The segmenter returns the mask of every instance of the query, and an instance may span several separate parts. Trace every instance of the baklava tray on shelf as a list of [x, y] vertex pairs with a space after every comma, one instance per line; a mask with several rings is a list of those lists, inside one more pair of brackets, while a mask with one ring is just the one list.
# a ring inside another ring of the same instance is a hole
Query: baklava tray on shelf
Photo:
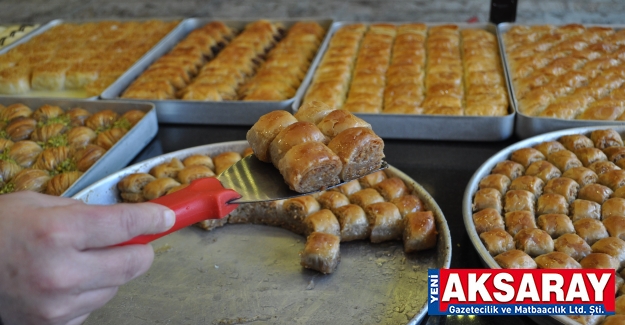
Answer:
[[[545, 252], [574, 254], [569, 247], [574, 247], [584, 253], [571, 262], [571, 256], [556, 263], [554, 267], [570, 267], [582, 265], [592, 265], [593, 261], [583, 261], [582, 257], [596, 250], [590, 247], [601, 238], [611, 238], [601, 220], [612, 218], [624, 218], [613, 214], [625, 200], [610, 195], [623, 173], [610, 159], [617, 159], [625, 146], [609, 147], [615, 152], [596, 149], [594, 141], [577, 135], [582, 135], [591, 138], [591, 132], [598, 130], [612, 130], [625, 137], [625, 127], [594, 126], [562, 130], [532, 137], [516, 143], [503, 149], [483, 163], [473, 175], [465, 190], [462, 206], [464, 223], [470, 239], [481, 258], [482, 263], [489, 268], [502, 268], [489, 250], [496, 255], [498, 261], [510, 267], [539, 267], [549, 265]], [[532, 316], [538, 324], [555, 324], [580, 325], [566, 316]], [[499, 205], [502, 211], [495, 213], [496, 209], [487, 209], [484, 203], [475, 204], [474, 198], [481, 189], [486, 191], [480, 197], [489, 197], [493, 204], [500, 198]], [[602, 215], [602, 206], [594, 200], [600, 198], [620, 201], [611, 203], [612, 213], [606, 216]], [[602, 319], [595, 315], [588, 319], [580, 320], [592, 325], [601, 324]], [[536, 245], [524, 244], [523, 238], [536, 238]], [[521, 236], [512, 236], [511, 232], [517, 234], [527, 228], [533, 228]], [[476, 228], [474, 217], [481, 221], [480, 230]], [[619, 231], [615, 222], [608, 231]], [[619, 173], [601, 177], [608, 170]], [[490, 178], [481, 184], [484, 177], [501, 174]], [[514, 252], [518, 255], [504, 254], [500, 252]], [[522, 195], [529, 193], [533, 200]], [[583, 246], [573, 239], [582, 240]], [[552, 153], [543, 158], [545, 152]], [[598, 180], [593, 170], [597, 170]], [[531, 190], [542, 195], [534, 195]], [[529, 253], [518, 254], [524, 250]], [[532, 257], [542, 255], [541, 259]], [[558, 238], [562, 238], [562, 242], [558, 243]], [[558, 256], [552, 256], [555, 262]], [[517, 190], [523, 187], [528, 190]], [[570, 151], [578, 152], [571, 155]], [[604, 186], [598, 183], [611, 185]]]
[[[512, 106], [508, 106], [507, 115], [501, 116], [463, 116], [441, 115], [411, 114], [397, 114], [381, 113], [377, 114], [359, 113], [354, 113], [370, 123], [378, 135], [384, 138], [471, 141], [497, 141], [509, 138], [513, 134], [514, 120], [515, 115]], [[478, 23], [471, 24], [465, 23], [424, 23], [428, 29], [433, 26], [448, 25], [456, 25], [460, 31], [464, 29], [482, 29], [496, 35], [496, 26], [492, 24]], [[326, 53], [332, 38], [337, 31], [346, 26], [357, 24], [364, 24], [360, 22], [334, 22], [327, 38], [321, 47], [322, 55]], [[501, 70], [507, 99], [510, 103], [506, 72], [502, 65]], [[293, 110], [296, 111], [304, 102], [306, 92], [302, 92], [302, 96], [298, 97], [293, 105]], [[311, 86], [316, 71], [312, 72], [304, 81], [303, 86], [307, 90]], [[406, 22], [404, 23], [388, 23], [399, 26], [416, 22]], [[316, 70], [323, 57], [310, 69]], [[496, 49], [501, 59], [501, 43]], [[364, 25], [376, 24], [374, 22], [368, 22]]]
[[[516, 92], [514, 81], [514, 72], [511, 65], [511, 59], [506, 51], [506, 45], [504, 41], [505, 34], [515, 27], [550, 26], [554, 28], [565, 27], [577, 27], [582, 26], [585, 28], [609, 28], [617, 32], [623, 30], [623, 25], [576, 24], [563, 25], [545, 24], [528, 24], [502, 23], [497, 26], [497, 33], [502, 51], [502, 56], [507, 73], [510, 90], [511, 104], [516, 112], [515, 133], [521, 138], [526, 138], [544, 133], [563, 129], [579, 127], [603, 125], [606, 127], [622, 125], [623, 121], [588, 120], [568, 119], [553, 117], [545, 117], [531, 116], [520, 112], [519, 105], [519, 99]], [[616, 67], [625, 69], [625, 64], [622, 58]], [[594, 44], [601, 43], [601, 39]], [[580, 49], [583, 50], [588, 49], [585, 47]], [[564, 59], [570, 58], [566, 56]], [[622, 74], [621, 78], [625, 78]], [[621, 102], [620, 106], [624, 106]]]
[[[258, 100], [250, 101], [234, 100], [212, 101], [169, 99], [156, 100], [152, 99], [148, 100], [155, 104], [159, 120], [165, 123], [231, 125], [253, 125], [259, 117], [274, 110], [291, 110], [292, 105], [296, 98], [301, 97], [304, 90], [302, 81], [293, 97], [285, 100], [275, 101], [262, 101]], [[263, 19], [243, 19], [239, 20], [212, 18], [190, 18], [184, 20], [171, 38], [168, 38], [158, 50], [158, 54], [142, 60], [123, 76], [102, 93], [101, 99], [120, 99], [124, 92], [132, 83], [137, 78], [159, 58], [166, 54], [182, 41], [193, 31], [201, 28], [210, 22], [221, 22], [236, 32], [240, 32], [249, 24]], [[272, 23], [278, 23], [285, 27], [286, 33], [296, 22], [313, 22], [319, 24], [325, 31], [322, 41], [328, 37], [328, 32], [332, 23], [332, 19], [320, 18], [304, 18], [274, 19], [267, 19]], [[306, 80], [311, 72], [311, 68], [320, 58], [321, 46], [316, 51], [310, 63], [303, 80]], [[212, 55], [218, 55], [218, 51]]]
[[[401, 178], [412, 193], [420, 198], [434, 215], [438, 234], [436, 248], [409, 254], [404, 253], [401, 242], [393, 241], [377, 244], [362, 240], [340, 243], [341, 260], [335, 272], [325, 275], [302, 268], [298, 254], [304, 247], [305, 238], [288, 231], [274, 227], [254, 224], [228, 224], [208, 232], [195, 227], [189, 227], [168, 235], [153, 242], [157, 254], [154, 264], [148, 273], [122, 288], [111, 302], [90, 316], [92, 320], [107, 321], [122, 324], [131, 323], [125, 315], [129, 313], [145, 319], [170, 319], [175, 322], [194, 320], [201, 322], [228, 322], [235, 319], [266, 319], [272, 323], [287, 324], [350, 323], [357, 319], [365, 323], [418, 324], [426, 312], [427, 269], [449, 267], [451, 254], [450, 234], [444, 216], [434, 200], [421, 186], [397, 169], [390, 167], [386, 173]], [[250, 145], [245, 141], [233, 141], [190, 148], [166, 154], [141, 162], [109, 176], [78, 193], [74, 198], [92, 204], [113, 204], [121, 201], [117, 184], [129, 174], [149, 172], [155, 166], [170, 162], [174, 157], [181, 160], [194, 155], [208, 155], [212, 157], [228, 152], [242, 153]], [[241, 304], [252, 292], [259, 304]], [[168, 299], [161, 299], [165, 291]]]

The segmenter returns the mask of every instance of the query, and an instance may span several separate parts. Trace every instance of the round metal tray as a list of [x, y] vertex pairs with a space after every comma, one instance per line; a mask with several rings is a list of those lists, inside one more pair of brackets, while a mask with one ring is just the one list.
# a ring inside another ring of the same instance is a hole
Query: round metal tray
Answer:
[[[390, 167], [387, 172], [404, 180], [413, 193], [422, 199], [435, 215], [438, 233], [438, 248], [413, 254], [404, 254], [401, 242], [373, 244], [367, 241], [341, 243], [341, 261], [335, 273], [326, 276], [299, 266], [299, 252], [304, 248], [305, 238], [280, 228], [248, 224], [230, 224], [209, 232], [193, 227], [186, 228], [153, 242], [156, 254], [152, 267], [146, 274], [121, 287], [116, 297], [105, 306], [92, 314], [85, 324], [242, 324], [255, 322], [277, 324], [418, 324], [427, 312], [427, 269], [432, 268], [449, 268], [451, 256], [451, 238], [445, 218], [433, 198], [418, 184], [399, 170]], [[152, 167], [176, 157], [183, 158], [193, 154], [207, 154], [212, 156], [227, 151], [241, 152], [249, 145], [244, 141], [234, 141], [195, 147], [159, 156], [134, 165], [107, 177], [78, 193], [74, 198], [92, 204], [113, 204], [120, 201], [116, 183], [130, 173], [147, 172]]]
[[[621, 136], [625, 137], [625, 126], [618, 127], [602, 126], [594, 126], [592, 127], [583, 127], [563, 130], [544, 134], [532, 137], [514, 144], [503, 149], [483, 163], [470, 180], [465, 190], [462, 207], [464, 221], [466, 229], [473, 244], [480, 256], [484, 265], [490, 268], [500, 268], [500, 267], [484, 246], [481, 241], [473, 223], [472, 214], [472, 199], [478, 188], [479, 183], [482, 178], [488, 175], [497, 163], [509, 158], [512, 152], [522, 148], [532, 147], [542, 142], [549, 141], [554, 141], [565, 135], [580, 134], [588, 135], [595, 130], [612, 129], [618, 132]], [[546, 317], [532, 317], [532, 319], [540, 324], [550, 325], [555, 324], [579, 325], [579, 323], [570, 319], [565, 316], [550, 316]]]

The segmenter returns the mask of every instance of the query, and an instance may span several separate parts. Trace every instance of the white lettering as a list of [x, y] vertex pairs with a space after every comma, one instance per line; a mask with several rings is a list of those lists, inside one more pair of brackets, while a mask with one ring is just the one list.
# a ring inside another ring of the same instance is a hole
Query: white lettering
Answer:
[[595, 302], [603, 302], [604, 300], [603, 294], [606, 286], [610, 278], [610, 274], [606, 274], [608, 273], [602, 275], [601, 280], [598, 281], [596, 275], [594, 274], [589, 274], [587, 275], [589, 280], [590, 281], [594, 291], [595, 295]]
[[469, 301], [472, 302], [478, 301], [476, 299], [476, 295], [478, 291], [483, 301], [491, 302], [492, 300], [489, 294], [484, 285], [484, 284], [491, 274], [489, 273], [483, 273], [476, 281], [476, 274], [471, 272], [468, 276], [468, 291]]
[[540, 301], [540, 300], [534, 280], [531, 274], [524, 274], [519, 287], [519, 291], [517, 295], [516, 301], [522, 301], [527, 298], [531, 298], [532, 301]]
[[[493, 295], [498, 302], [510, 302], [514, 297], [514, 288], [510, 285], [506, 283], [508, 283], [515, 281], [511, 274], [507, 273], [497, 273], [494, 278], [494, 287], [500, 291], [500, 292], [495, 292]], [[501, 293], [501, 292], [505, 292], [505, 295]]]
[[563, 276], [559, 274], [549, 273], [544, 273], [542, 276], [542, 298], [543, 302], [549, 301], [551, 297], [551, 293], [554, 293], [556, 301], [563, 302], [564, 298], [564, 293], [562, 289], [564, 282]]
[[582, 274], [574, 273], [572, 276], [570, 284], [568, 290], [566, 298], [566, 302], [572, 302], [574, 299], [579, 298], [584, 302], [590, 301]]
[[453, 298], [457, 298], [459, 302], [466, 302], [466, 300], [462, 285], [458, 274], [452, 272], [449, 276], [441, 301], [445, 302], [449, 302]]

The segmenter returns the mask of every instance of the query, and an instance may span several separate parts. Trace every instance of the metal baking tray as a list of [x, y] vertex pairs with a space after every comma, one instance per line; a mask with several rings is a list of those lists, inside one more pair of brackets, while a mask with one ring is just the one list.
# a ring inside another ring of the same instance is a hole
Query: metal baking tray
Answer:
[[[197, 101], [175, 100], [148, 100], [155, 104], [159, 121], [166, 123], [227, 125], [253, 125], [261, 116], [274, 110], [290, 110], [295, 100], [304, 95], [303, 81], [294, 97], [283, 101]], [[255, 19], [234, 20], [211, 18], [190, 18], [184, 20], [171, 38], [167, 39], [158, 50], [158, 55], [143, 59], [119, 79], [108, 87], [101, 95], [101, 99], [119, 99], [125, 89], [158, 58], [171, 50], [176, 44], [182, 40], [192, 31], [212, 21], [221, 21], [228, 26], [237, 30], [241, 30], [249, 23], [259, 20]], [[290, 28], [293, 24], [299, 21], [313, 21], [318, 23], [327, 31], [323, 41], [327, 42], [328, 32], [332, 23], [332, 19], [308, 18], [291, 18], [289, 19], [270, 19], [270, 21], [283, 23], [286, 28]], [[308, 78], [312, 67], [321, 59], [320, 55], [322, 51], [320, 46], [311, 64], [304, 80]]]
[[[513, 26], [518, 25], [524, 26], [541, 25], [552, 25], [556, 27], [565, 25], [549, 24], [526, 24], [502, 23], [497, 26], [497, 33], [507, 77], [511, 99], [511, 103], [516, 113], [516, 129], [515, 134], [524, 139], [529, 137], [548, 132], [570, 128], [602, 125], [605, 127], [623, 125], [623, 121], [578, 120], [569, 120], [556, 118], [536, 117], [526, 115], [521, 113], [518, 109], [518, 103], [514, 89], [512, 71], [510, 67], [503, 40], [503, 34], [507, 33]], [[608, 27], [616, 29], [622, 29], [624, 25], [582, 24], [587, 27], [599, 26], [597, 27]]]
[[[88, 97], [85, 90], [62, 90], [60, 91], [30, 91], [24, 94], [11, 95], [9, 94], [0, 94], [0, 98], [13, 98], [17, 97], [24, 98], [71, 98], [96, 100], [101, 96], [96, 96]], [[0, 50], [0, 55], [6, 53], [21, 44], [28, 42], [34, 37], [43, 33], [56, 26], [66, 23], [82, 23], [104, 21], [104, 19], [100, 20], [70, 20], [56, 19], [40, 26], [23, 37]], [[168, 34], [157, 43], [138, 60], [123, 74], [117, 79], [122, 79], [137, 65], [144, 60], [148, 60], [152, 61], [156, 57], [163, 55], [159, 52], [159, 48], [166, 44], [182, 26], [179, 24], [174, 28]], [[115, 21], [125, 22], [130, 21], [144, 21], [149, 19], [115, 19]], [[167, 21], [178, 20], [175, 18], [152, 18]]]
[[[452, 140], [461, 141], [497, 141], [507, 139], [513, 134], [514, 120], [514, 109], [510, 106], [508, 115], [499, 117], [424, 115], [400, 114], [371, 114], [357, 113], [355, 114], [370, 123], [377, 134], [383, 138], [396, 139]], [[425, 23], [428, 27], [447, 24], [457, 25], [461, 29], [484, 29], [494, 34], [496, 33], [496, 26], [489, 23]], [[333, 22], [328, 36], [322, 45], [321, 52], [325, 54], [331, 38], [337, 30], [344, 26], [361, 22]], [[305, 78], [302, 86], [307, 90], [315, 75], [311, 74]], [[301, 96], [297, 97], [293, 107], [294, 112], [301, 106], [305, 91]], [[319, 59], [311, 69], [317, 70]], [[399, 25], [403, 23], [392, 22], [392, 24]], [[504, 68], [504, 78], [507, 79], [506, 72]], [[510, 90], [508, 85], [508, 94]]]
[[[5, 35], [0, 37], [0, 48], [6, 47], [25, 36], [39, 28], [41, 26], [38, 24], [14, 24], [10, 25], [6, 25], [0, 26], [2, 28], [6, 28], [0, 33]], [[7, 31], [11, 31], [12, 33], [6, 34]], [[16, 32], [20, 32], [24, 34], [16, 34]], [[16, 29], [14, 28], [19, 27]]]
[[22, 103], [34, 110], [46, 104], [58, 106], [65, 110], [77, 107], [81, 107], [92, 113], [104, 110], [109, 109], [121, 115], [130, 110], [140, 110], [146, 112], [145, 116], [92, 166], [71, 186], [63, 193], [62, 197], [70, 197], [74, 195], [82, 189], [100, 179], [127, 166], [132, 160], [155, 136], [158, 130], [158, 124], [154, 107], [151, 103], [141, 102], [109, 101], [111, 102], [83, 100], [50, 98], [4, 98], [0, 97], [0, 104], [5, 105], [10, 105], [16, 103]]
[[[396, 168], [390, 167], [387, 172], [403, 179], [411, 190], [423, 200], [436, 217], [438, 236], [437, 249], [406, 255], [400, 242], [389, 242], [375, 245], [365, 241], [341, 242], [341, 263], [333, 274], [325, 275], [302, 268], [299, 264], [299, 253], [304, 247], [305, 238], [280, 228], [248, 224], [227, 225], [209, 232], [190, 226], [153, 242], [156, 253], [154, 263], [147, 273], [120, 288], [116, 297], [101, 309], [92, 313], [86, 324], [140, 324], [151, 323], [192, 324], [242, 324], [256, 321], [273, 324], [418, 324], [427, 311], [427, 269], [449, 267], [451, 255], [451, 238], [445, 218], [435, 201], [422, 187]], [[233, 141], [190, 148], [156, 157], [134, 165], [107, 177], [78, 193], [74, 198], [90, 204], [113, 204], [120, 201], [116, 184], [127, 175], [138, 172], [147, 172], [152, 167], [176, 157], [181, 159], [193, 154], [215, 155], [227, 151], [242, 152], [248, 145], [246, 141]]]
[[[497, 269], [501, 268], [483, 245], [475, 229], [473, 222], [472, 200], [478, 189], [480, 180], [491, 173], [491, 171], [498, 162], [508, 159], [513, 152], [519, 149], [533, 146], [546, 141], [554, 141], [565, 135], [578, 134], [582, 134], [589, 135], [590, 131], [612, 128], [625, 138], [625, 126], [616, 127], [604, 126], [596, 126], [592, 127], [585, 127], [562, 130], [548, 133], [532, 137], [516, 143], [503, 149], [483, 163], [471, 178], [465, 190], [462, 206], [463, 216], [465, 226], [472, 243], [479, 254], [485, 267]], [[564, 316], [552, 316], [548, 317], [530, 317], [540, 324], [547, 325], [554, 324], [577, 325], [580, 324]]]

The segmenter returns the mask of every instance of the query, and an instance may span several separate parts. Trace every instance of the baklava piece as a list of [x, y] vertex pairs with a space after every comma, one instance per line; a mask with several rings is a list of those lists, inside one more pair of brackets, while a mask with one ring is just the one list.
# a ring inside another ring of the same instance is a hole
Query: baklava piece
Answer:
[[340, 252], [339, 248], [340, 242], [340, 238], [336, 235], [314, 232], [307, 237], [307, 239], [304, 250], [301, 254], [301, 264], [303, 267], [318, 271], [324, 274], [328, 274], [334, 272], [340, 260]]
[[564, 234], [568, 234], [575, 233], [575, 229], [571, 220], [567, 215], [563, 214], [545, 214], [537, 217], [537, 223], [538, 227], [548, 233], [552, 238], [556, 239]]
[[370, 225], [371, 230], [370, 239], [372, 243], [378, 243], [391, 240], [396, 240], [401, 238], [403, 229], [403, 225], [402, 218], [396, 206], [389, 202], [380, 202], [378, 203], [374, 203], [366, 206], [364, 210]]
[[156, 179], [155, 177], [149, 174], [145, 173], [136, 173], [128, 176], [121, 180], [117, 185], [118, 190], [120, 191], [120, 195], [125, 202], [142, 202], [147, 200], [143, 195], [143, 190], [145, 186]]
[[583, 167], [575, 167], [568, 170], [562, 174], [562, 177], [568, 178], [572, 179], [579, 184], [580, 187], [582, 187], [589, 184], [596, 183], [599, 177], [591, 170], [587, 168]]
[[479, 235], [480, 239], [491, 256], [496, 256], [507, 251], [514, 249], [514, 244], [513, 237], [509, 233], [502, 229], [495, 229], [490, 231], [484, 232]]
[[[528, 211], [515, 211], [513, 212], [509, 212], [505, 214], [505, 229], [510, 235], [514, 236], [520, 231], [527, 228], [537, 228], [534, 215]], [[480, 228], [488, 230], [500, 228], [498, 227], [494, 227], [486, 228], [483, 226]], [[474, 222], [476, 225], [476, 230], [478, 224], [476, 218], [474, 213]]]
[[614, 216], [606, 218], [602, 221], [607, 231], [611, 237], [616, 237], [621, 239], [625, 239], [625, 216]]
[[391, 202], [396, 205], [402, 217], [405, 217], [408, 213], [423, 211], [427, 210], [425, 205], [423, 201], [418, 197], [414, 195], [406, 195], [393, 199]]
[[522, 190], [510, 190], [505, 194], [504, 201], [504, 210], [507, 214], [507, 212], [520, 211], [528, 211], [534, 214], [535, 208], [535, 198], [534, 194], [528, 191]]
[[548, 193], [539, 197], [537, 201], [536, 212], [538, 216], [545, 214], [561, 214], [568, 215], [569, 212], [568, 205], [566, 198], [558, 194]]
[[576, 234], [586, 241], [591, 246], [600, 239], [607, 238], [609, 235], [604, 225], [599, 220], [590, 218], [584, 218], [573, 223], [575, 230]]
[[474, 198], [473, 203], [473, 211], [480, 211], [487, 208], [491, 208], [498, 212], [502, 211], [502, 194], [495, 189], [490, 188], [486, 188], [477, 191]]
[[597, 203], [602, 204], [612, 195], [613, 191], [609, 188], [605, 186], [598, 184], [588, 184], [580, 189], [578, 194], [578, 198], [580, 199], [592, 201]]
[[570, 256], [574, 259], [578, 261], [582, 259], [592, 252], [591, 248], [585, 240], [576, 234], [564, 234], [556, 239], [554, 242], [554, 250], [560, 252], [564, 253]]
[[529, 165], [526, 170], [525, 175], [530, 176], [535, 176], [541, 178], [545, 183], [552, 179], [562, 176], [562, 172], [556, 167], [552, 164], [544, 160], [539, 160]]
[[541, 195], [544, 184], [543, 180], [537, 177], [533, 176], [519, 176], [511, 182], [509, 190], [523, 190], [528, 191], [532, 193], [537, 197]]
[[599, 220], [601, 217], [601, 205], [596, 202], [587, 200], [577, 199], [570, 205], [570, 217], [573, 222], [586, 218], [590, 218]]
[[564, 253], [556, 251], [536, 257], [535, 260], [539, 269], [580, 269], [581, 265], [574, 259], [568, 255]]
[[436, 246], [437, 239], [436, 222], [433, 213], [430, 211], [424, 211], [420, 212], [409, 213], [404, 219], [404, 229], [403, 233], [404, 251], [408, 253], [432, 248]]
[[592, 131], [590, 137], [593, 142], [595, 147], [600, 149], [604, 149], [610, 147], [623, 147], [623, 141], [619, 133], [611, 129], [605, 130], [598, 130]]
[[513, 249], [502, 253], [494, 257], [494, 259], [499, 265], [501, 267], [505, 269], [533, 269], [537, 268], [537, 263], [532, 259], [533, 258], [521, 250]]
[[547, 158], [541, 152], [534, 148], [522, 148], [513, 152], [510, 157], [510, 161], [511, 160], [521, 164], [524, 168], [528, 168], [531, 164], [537, 161], [545, 160]]
[[543, 189], [545, 194], [557, 194], [561, 195], [566, 198], [567, 202], [571, 203], [575, 200], [578, 194], [580, 186], [573, 180], [569, 178], [560, 177], [558, 178], [554, 178], [548, 181]]
[[509, 187], [511, 182], [507, 176], [500, 174], [492, 174], [486, 176], [480, 180], [479, 185], [479, 189], [489, 188], [493, 188], [499, 191], [503, 196]]
[[335, 210], [335, 214], [340, 224], [340, 235], [341, 241], [349, 241], [365, 239], [369, 238], [371, 231], [367, 217], [364, 211], [360, 206], [353, 204], [349, 204], [344, 206], [340, 207]]
[[491, 174], [501, 174], [507, 176], [511, 181], [523, 175], [526, 169], [520, 164], [510, 160], [506, 160], [496, 164], [496, 166], [492, 169]]
[[552, 237], [548, 233], [543, 230], [539, 229], [526, 228], [520, 231], [514, 236], [514, 240], [516, 249], [523, 251], [527, 254], [534, 257], [552, 252], [554, 249], [554, 245]]
[[619, 270], [620, 264], [618, 260], [607, 254], [603, 253], [590, 253], [580, 261], [582, 268], [591, 269], [608, 269]]
[[304, 224], [305, 230], [304, 234], [307, 236], [314, 232], [324, 233], [333, 235], [340, 236], [340, 226], [338, 221], [334, 214], [330, 210], [326, 209], [323, 209], [318, 211], [307, 216], [304, 220]]

